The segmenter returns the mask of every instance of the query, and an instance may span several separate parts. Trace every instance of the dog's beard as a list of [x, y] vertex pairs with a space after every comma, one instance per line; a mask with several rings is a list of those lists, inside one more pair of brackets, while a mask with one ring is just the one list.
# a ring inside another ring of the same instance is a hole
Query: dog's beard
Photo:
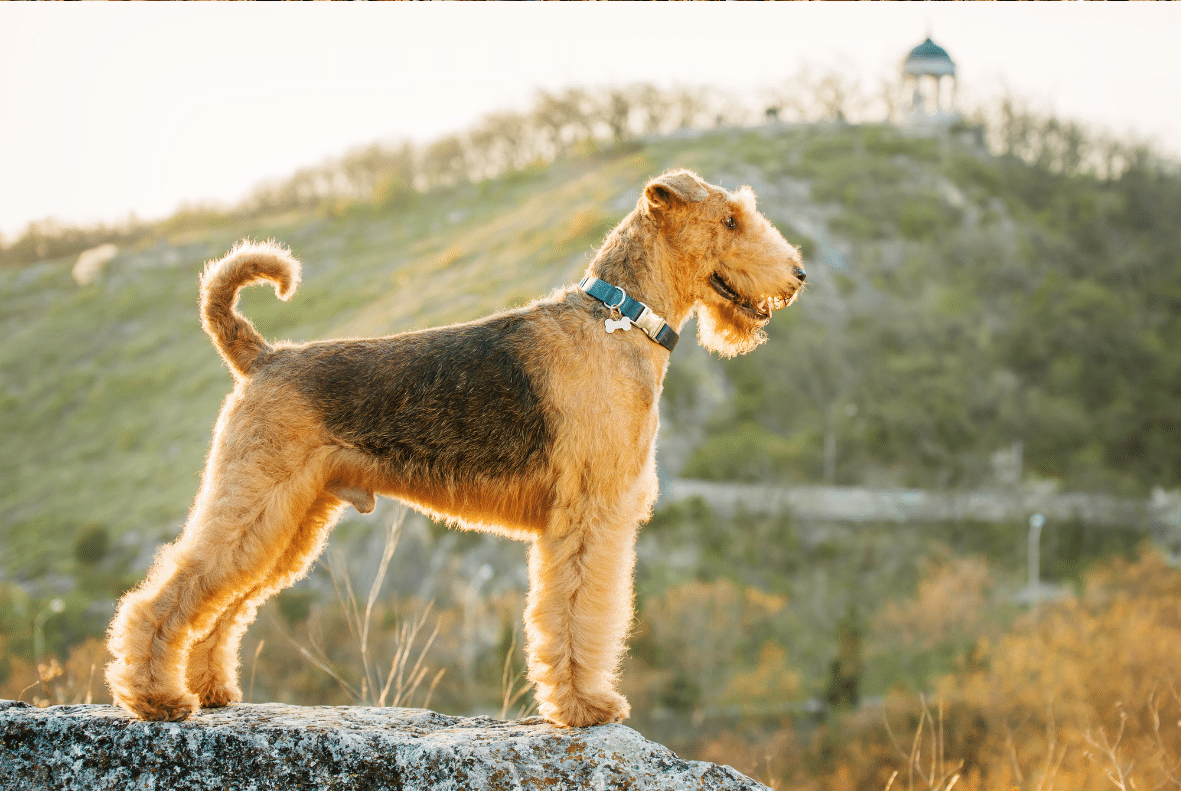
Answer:
[[699, 305], [697, 312], [698, 334], [699, 343], [706, 349], [717, 353], [724, 357], [731, 357], [749, 352], [766, 341], [767, 337], [762, 328], [768, 319], [757, 319], [731, 302], [712, 302]]

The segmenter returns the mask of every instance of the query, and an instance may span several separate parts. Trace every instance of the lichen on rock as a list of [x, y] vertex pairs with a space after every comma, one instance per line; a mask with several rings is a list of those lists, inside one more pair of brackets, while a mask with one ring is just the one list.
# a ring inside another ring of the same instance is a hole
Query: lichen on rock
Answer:
[[535, 789], [549, 791], [600, 790], [767, 789], [727, 766], [684, 760], [625, 726], [616, 724], [580, 729], [559, 728], [538, 717], [508, 723], [484, 717], [451, 717], [420, 709], [348, 707], [304, 707], [275, 704], [240, 704], [217, 710], [207, 710], [181, 723], [143, 722], [110, 705], [57, 706], [41, 709], [10, 701], [0, 701], [0, 787], [10, 791], [39, 791], [57, 789], [137, 791], [151, 789], [242, 791], [348, 789], [422, 791]]

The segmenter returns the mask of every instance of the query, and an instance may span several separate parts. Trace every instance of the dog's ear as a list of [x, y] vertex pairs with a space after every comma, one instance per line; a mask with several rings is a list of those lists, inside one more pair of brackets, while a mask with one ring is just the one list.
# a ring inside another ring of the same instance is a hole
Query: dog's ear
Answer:
[[682, 204], [702, 201], [709, 195], [708, 190], [704, 182], [692, 172], [687, 170], [679, 170], [659, 176], [648, 183], [644, 192], [644, 204], [648, 212], [656, 217], [670, 209]]

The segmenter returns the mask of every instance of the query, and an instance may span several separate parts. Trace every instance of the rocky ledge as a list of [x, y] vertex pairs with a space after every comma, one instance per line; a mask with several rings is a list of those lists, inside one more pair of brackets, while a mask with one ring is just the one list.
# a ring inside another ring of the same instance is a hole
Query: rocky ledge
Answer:
[[193, 789], [225, 791], [317, 789], [492, 791], [501, 789], [590, 790], [768, 789], [729, 767], [680, 759], [671, 751], [618, 724], [563, 730], [538, 717], [509, 723], [483, 717], [458, 719], [419, 709], [344, 707], [304, 707], [275, 704], [244, 704], [204, 712], [180, 724], [137, 721], [116, 707], [97, 705], [58, 706], [41, 709], [10, 701], [0, 701], [0, 787], [9, 791], [60, 789], [137, 791], [141, 789]]

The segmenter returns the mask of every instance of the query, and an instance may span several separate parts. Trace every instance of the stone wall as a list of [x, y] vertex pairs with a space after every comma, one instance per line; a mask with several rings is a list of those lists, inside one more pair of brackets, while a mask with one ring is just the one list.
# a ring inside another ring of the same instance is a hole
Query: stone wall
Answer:
[[732, 516], [740, 507], [748, 513], [790, 513], [800, 519], [837, 522], [869, 522], [900, 523], [923, 522], [1025, 522], [1032, 513], [1041, 513], [1049, 520], [1080, 523], [1102, 528], [1151, 530], [1162, 535], [1181, 535], [1181, 495], [1157, 491], [1147, 500], [1078, 493], [1059, 493], [1048, 488], [1029, 485], [1007, 489], [955, 492], [827, 486], [782, 487], [677, 479], [662, 483], [660, 505], [700, 497], [717, 512]]

